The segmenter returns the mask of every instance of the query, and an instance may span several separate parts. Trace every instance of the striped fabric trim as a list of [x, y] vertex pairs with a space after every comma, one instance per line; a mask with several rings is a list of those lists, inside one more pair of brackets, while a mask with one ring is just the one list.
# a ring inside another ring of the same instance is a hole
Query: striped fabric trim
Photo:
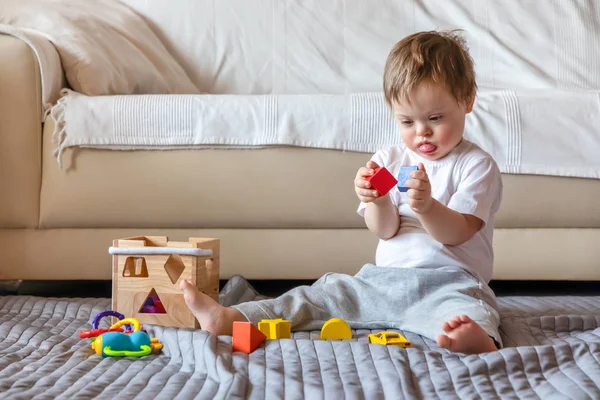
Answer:
[[590, 89], [589, 82], [600, 82], [600, 65], [595, 62], [589, 62], [589, 54], [596, 54], [600, 46], [600, 38], [598, 34], [593, 35], [589, 32], [600, 32], [600, 7], [588, 5], [585, 6], [581, 3], [591, 3], [586, 1], [576, 2], [581, 4], [575, 7], [567, 1], [554, 0], [554, 24], [556, 64], [556, 87], [563, 89]]
[[476, 41], [477, 45], [470, 50], [473, 56], [477, 60], [476, 64], [479, 65], [477, 78], [479, 84], [486, 83], [492, 87], [496, 87], [494, 55], [495, 54], [491, 46], [487, 45], [491, 39], [490, 24], [490, 10], [493, 7], [489, 4], [489, 0], [478, 0], [473, 2], [471, 6], [474, 14], [475, 20], [479, 22], [477, 26], [481, 31], [472, 32], [472, 40]]
[[[130, 141], [134, 138], [140, 142], [144, 142], [146, 138], [155, 137], [161, 137], [165, 132], [169, 132], [169, 137], [180, 138], [193, 137], [194, 131], [195, 102], [193, 96], [177, 95], [171, 96], [168, 102], [164, 101], [164, 96], [158, 95], [149, 95], [147, 96], [114, 96], [112, 111], [114, 116], [113, 121], [113, 130], [115, 138], [121, 138]], [[145, 119], [131, 118], [132, 109], [143, 114]]]
[[521, 152], [522, 148], [521, 143], [521, 126], [519, 106], [518, 100], [515, 92], [511, 90], [502, 91], [502, 98], [505, 105], [506, 127], [506, 158], [505, 169], [507, 173], [519, 173], [521, 162]]
[[385, 101], [383, 93], [358, 93], [350, 95], [350, 109], [352, 125], [352, 137], [351, 141], [356, 144], [398, 145], [400, 141], [393, 115]]
[[265, 104], [264, 109], [265, 135], [264, 133], [265, 141], [269, 142], [276, 143], [278, 122], [278, 97], [274, 96], [266, 96], [264, 99]]

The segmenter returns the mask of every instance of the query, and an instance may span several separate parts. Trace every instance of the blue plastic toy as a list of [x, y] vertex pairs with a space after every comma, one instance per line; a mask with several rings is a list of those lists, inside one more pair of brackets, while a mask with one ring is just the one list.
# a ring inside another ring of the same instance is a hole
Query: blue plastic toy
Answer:
[[127, 318], [117, 322], [110, 329], [114, 330], [124, 325], [129, 324], [133, 325], [134, 331], [130, 333], [126, 333], [115, 331], [111, 331], [104, 333], [93, 339], [91, 346], [96, 353], [105, 357], [119, 357], [128, 356], [139, 357], [151, 354], [154, 349], [160, 350], [164, 346], [155, 338], [150, 338], [146, 332], [140, 331], [140, 324], [135, 318]]
[[154, 339], [150, 339], [149, 335], [144, 332], [138, 331], [130, 334], [126, 334], [121, 332], [107, 332], [97, 337], [92, 346], [96, 353], [105, 357], [109, 356], [114, 357], [130, 356], [139, 357], [151, 354], [154, 348], [163, 347]]
[[400, 169], [397, 180], [398, 180], [397, 187], [400, 192], [406, 192], [410, 189], [405, 185], [406, 181], [413, 179], [410, 175], [411, 172], [416, 170], [419, 168], [416, 166], [404, 166], [400, 168]]

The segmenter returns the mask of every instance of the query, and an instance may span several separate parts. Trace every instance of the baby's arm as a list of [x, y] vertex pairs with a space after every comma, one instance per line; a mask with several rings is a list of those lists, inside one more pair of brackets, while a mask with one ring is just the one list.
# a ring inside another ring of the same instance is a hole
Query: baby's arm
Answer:
[[364, 219], [369, 230], [382, 240], [387, 240], [395, 236], [399, 229], [400, 225], [400, 216], [397, 208], [393, 203], [389, 195], [387, 195], [372, 202], [368, 203], [365, 210]]
[[380, 166], [374, 161], [370, 160], [365, 166], [359, 169], [355, 178], [355, 191], [360, 201], [366, 204], [364, 211], [364, 218], [368, 229], [381, 239], [387, 240], [395, 236], [399, 229], [400, 223], [400, 218], [398, 210], [391, 200], [389, 194], [382, 196], [374, 189], [366, 178], [373, 175], [374, 170]]
[[436, 240], [446, 245], [452, 246], [461, 244], [467, 241], [480, 230], [484, 222], [472, 215], [459, 213], [445, 206], [436, 200], [434, 198], [429, 212], [418, 214], [418, 217], [425, 230]]
[[419, 164], [419, 170], [411, 173], [412, 180], [405, 182], [410, 189], [408, 192], [409, 204], [416, 213], [424, 229], [436, 240], [446, 245], [459, 245], [469, 240], [481, 229], [491, 213], [497, 211], [502, 190], [502, 184], [500, 172], [493, 160], [489, 159], [483, 159], [469, 167], [469, 173], [460, 183], [458, 189], [451, 198], [447, 207], [432, 197], [430, 181], [423, 165]]

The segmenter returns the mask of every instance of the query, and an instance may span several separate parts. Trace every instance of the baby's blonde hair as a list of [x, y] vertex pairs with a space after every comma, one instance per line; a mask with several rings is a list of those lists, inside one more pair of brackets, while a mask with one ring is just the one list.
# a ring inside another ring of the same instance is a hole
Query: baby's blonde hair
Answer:
[[474, 98], [477, 88], [472, 58], [469, 54], [465, 41], [454, 31], [430, 31], [415, 33], [404, 38], [393, 47], [388, 56], [385, 64], [383, 85], [386, 102], [391, 106], [393, 102], [408, 102], [411, 91], [420, 84], [424, 82], [440, 83], [446, 86], [458, 102], [468, 102]]

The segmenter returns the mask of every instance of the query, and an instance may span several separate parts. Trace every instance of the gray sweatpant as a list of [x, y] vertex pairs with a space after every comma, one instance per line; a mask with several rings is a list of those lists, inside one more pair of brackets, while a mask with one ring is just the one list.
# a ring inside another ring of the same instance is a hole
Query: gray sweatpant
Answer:
[[312, 285], [297, 287], [274, 299], [248, 302], [233, 306], [254, 324], [264, 319], [282, 318], [290, 321], [292, 330], [319, 330], [326, 321], [335, 317], [345, 320], [354, 329], [384, 329], [388, 328], [406, 330], [433, 339], [443, 331], [441, 327], [444, 322], [458, 315], [466, 315], [479, 324], [498, 344], [502, 343], [498, 332], [499, 320], [494, 293], [489, 287], [467, 271], [459, 267], [411, 268], [380, 267], [366, 263], [355, 276], [337, 273], [327, 273]]

